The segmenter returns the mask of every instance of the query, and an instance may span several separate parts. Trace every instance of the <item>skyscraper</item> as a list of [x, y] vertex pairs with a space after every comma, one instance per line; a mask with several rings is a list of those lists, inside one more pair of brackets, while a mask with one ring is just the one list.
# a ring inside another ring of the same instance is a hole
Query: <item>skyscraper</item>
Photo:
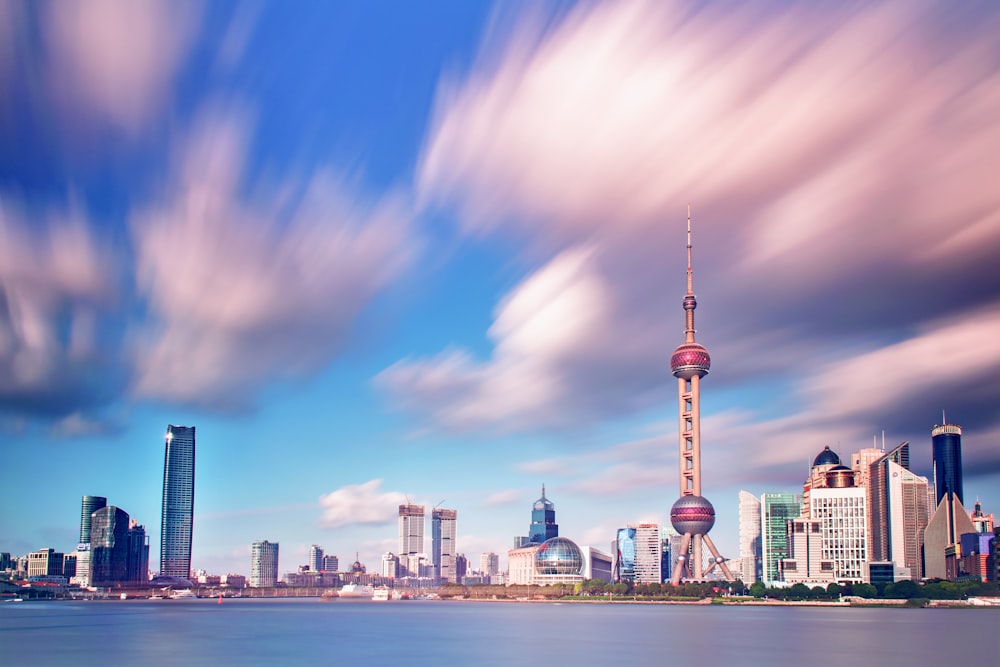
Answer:
[[631, 583], [635, 581], [636, 551], [636, 527], [629, 526], [618, 530], [613, 552], [614, 556], [613, 571], [613, 581]]
[[457, 511], [452, 509], [444, 509], [434, 508], [432, 512], [432, 553], [435, 575], [439, 581], [457, 582], [457, 570], [455, 566], [457, 527]]
[[324, 562], [323, 564], [324, 555], [323, 548], [315, 544], [310, 547], [309, 556], [309, 569], [313, 572], [318, 572], [324, 570]]
[[424, 553], [424, 537], [425, 507], [411, 504], [398, 506], [399, 546], [398, 554], [400, 562], [401, 576], [419, 576], [419, 556]]
[[544, 484], [543, 484], [540, 498], [534, 502], [532, 513], [532, 519], [529, 531], [529, 542], [533, 544], [540, 544], [554, 537], [558, 537], [558, 525], [555, 521], [555, 511], [554, 504], [546, 498]]
[[250, 582], [249, 586], [254, 588], [273, 587], [277, 584], [279, 547], [278, 543], [272, 543], [265, 540], [252, 543]]
[[82, 496], [81, 511], [80, 534], [79, 544], [90, 543], [91, 523], [91, 515], [97, 510], [107, 506], [107, 500], [105, 497], [93, 496]]
[[936, 507], [924, 533], [924, 577], [929, 578], [948, 578], [945, 551], [953, 545], [958, 545], [962, 534], [976, 531], [975, 527], [964, 507], [961, 452], [961, 427], [954, 424], [944, 424], [932, 427], [932, 438]]
[[909, 470], [909, 442], [903, 442], [870, 465], [869, 484], [867, 491], [870, 510], [870, 560], [876, 562], [893, 561], [898, 567], [909, 568], [911, 578], [919, 580], [923, 575], [923, 552], [924, 532], [929, 520], [930, 509], [928, 505], [928, 480]]
[[133, 520], [129, 523], [128, 538], [127, 577], [128, 583], [141, 584], [148, 582], [149, 558], [149, 545], [144, 526]]
[[790, 519], [799, 518], [801, 510], [801, 497], [791, 493], [764, 493], [761, 498], [761, 541], [763, 582], [769, 584], [780, 581], [780, 561], [789, 557], [789, 546], [788, 523]]
[[[670, 582], [676, 586], [684, 575], [700, 581], [718, 565], [725, 578], [731, 581], [734, 577], [708, 535], [715, 521], [714, 507], [701, 493], [700, 416], [700, 380], [709, 372], [711, 360], [707, 349], [695, 341], [694, 313], [697, 303], [693, 290], [691, 223], [689, 206], [687, 225], [687, 291], [682, 304], [686, 314], [685, 342], [676, 348], [671, 358], [671, 369], [678, 382], [679, 440], [680, 459], [679, 474], [681, 496], [671, 508], [671, 522], [675, 530], [683, 536], [676, 567]], [[702, 544], [706, 545], [715, 559], [704, 569]], [[690, 547], [692, 564], [687, 562]]]
[[485, 576], [493, 576], [499, 573], [499, 557], [496, 553], [490, 552], [481, 554], [480, 563], [480, 572]]
[[811, 518], [819, 521], [822, 540], [822, 559], [832, 561], [835, 581], [861, 583], [867, 580], [865, 565], [869, 559], [867, 549], [867, 514], [867, 495], [865, 489], [853, 486], [829, 486], [825, 488], [813, 489], [811, 496]]
[[107, 586], [127, 582], [130, 547], [129, 536], [129, 514], [115, 506], [106, 506], [92, 513], [90, 541], [91, 547], [90, 586]]
[[936, 504], [940, 504], [946, 493], [952, 493], [964, 506], [961, 442], [962, 429], [959, 425], [951, 424], [933, 426], [932, 433], [934, 480], [936, 496]]
[[739, 553], [741, 568], [741, 579], [746, 584], [751, 584], [761, 580], [761, 501], [751, 493], [741, 490], [739, 494]]
[[193, 519], [195, 474], [195, 427], [168, 425], [166, 437], [162, 501], [160, 559], [160, 574], [185, 578], [191, 577], [191, 554]]
[[643, 523], [635, 526], [635, 548], [634, 581], [638, 583], [662, 583], [662, 543], [658, 524]]

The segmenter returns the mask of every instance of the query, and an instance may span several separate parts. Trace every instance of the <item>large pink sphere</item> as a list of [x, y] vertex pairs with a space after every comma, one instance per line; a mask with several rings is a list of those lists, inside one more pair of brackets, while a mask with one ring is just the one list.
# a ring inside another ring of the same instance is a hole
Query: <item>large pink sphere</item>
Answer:
[[709, 372], [711, 361], [708, 351], [698, 343], [684, 343], [675, 350], [671, 358], [671, 368], [673, 375], [679, 378], [689, 379], [695, 376], [702, 377]]
[[679, 534], [706, 535], [715, 524], [715, 511], [711, 503], [705, 497], [694, 495], [687, 495], [678, 499], [671, 508], [670, 517], [672, 525]]

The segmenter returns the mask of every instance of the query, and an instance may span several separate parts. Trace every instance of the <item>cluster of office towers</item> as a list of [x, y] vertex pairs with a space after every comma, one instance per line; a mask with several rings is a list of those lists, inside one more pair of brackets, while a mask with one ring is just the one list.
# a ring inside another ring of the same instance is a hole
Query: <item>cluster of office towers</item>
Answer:
[[[120, 507], [109, 505], [106, 496], [84, 495], [81, 504], [79, 541], [74, 551], [64, 553], [52, 548], [45, 548], [28, 555], [25, 569], [29, 580], [94, 587], [140, 586], [149, 583], [149, 544], [145, 528]], [[174, 577], [186, 580], [190, 575], [194, 496], [195, 428], [169, 425], [167, 429], [164, 465], [161, 528], [160, 576]]]
[[888, 583], [905, 579], [955, 579], [966, 577], [994, 580], [996, 541], [992, 516], [983, 513], [978, 503], [971, 514], [964, 507], [961, 455], [961, 426], [946, 423], [932, 428], [934, 481], [915, 474], [910, 468], [910, 444], [906, 441], [887, 451], [884, 446], [867, 448], [852, 454], [847, 466], [828, 446], [815, 457], [801, 493], [765, 493], [759, 497], [742, 490], [739, 497], [740, 557], [736, 568], [745, 583], [761, 582], [770, 585], [849, 583]]
[[431, 554], [427, 554], [424, 549], [425, 535], [425, 505], [405, 504], [398, 507], [398, 553], [385, 553], [382, 558], [382, 576], [397, 578], [430, 578], [437, 581], [456, 583], [464, 572], [459, 573], [456, 562], [457, 534], [457, 511], [453, 509], [431, 508]]
[[[467, 567], [464, 557], [456, 552], [457, 524], [457, 510], [434, 507], [431, 512], [431, 554], [425, 551], [426, 506], [407, 503], [398, 507], [398, 553], [388, 552], [381, 556], [379, 575], [368, 576], [367, 568], [357, 559], [347, 572], [339, 573], [339, 558], [325, 555], [322, 546], [311, 545], [308, 564], [299, 568], [298, 573], [290, 572], [284, 577], [287, 585], [335, 586], [343, 581], [341, 574], [364, 580], [376, 578], [383, 580], [414, 580], [432, 583], [456, 583], [465, 575]], [[251, 587], [268, 587], [277, 585], [279, 544], [264, 540], [251, 544], [251, 570], [249, 583]]]

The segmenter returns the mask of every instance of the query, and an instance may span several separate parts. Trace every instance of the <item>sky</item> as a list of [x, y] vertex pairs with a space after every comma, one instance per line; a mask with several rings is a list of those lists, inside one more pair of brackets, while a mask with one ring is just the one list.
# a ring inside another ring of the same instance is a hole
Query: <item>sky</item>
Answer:
[[0, 551], [73, 550], [78, 539], [81, 495], [103, 495], [148, 528], [153, 570], [158, 564], [164, 440], [167, 424], [197, 426], [193, 568], [248, 574], [252, 541], [277, 541], [282, 573], [305, 563], [310, 544], [375, 570], [381, 553], [397, 550], [397, 506], [406, 501], [458, 510], [458, 548], [475, 567], [486, 550], [505, 555], [515, 536], [527, 534], [531, 505], [545, 485], [563, 536], [607, 551], [618, 527], [646, 520], [665, 524], [678, 493], [677, 392], [668, 359], [683, 340], [687, 206], [692, 205], [697, 338], [712, 353], [712, 370], [702, 383], [703, 493], [717, 508], [712, 538], [726, 556], [737, 557], [737, 492], [800, 491], [811, 460], [827, 444], [845, 458], [861, 448], [909, 440], [914, 470], [930, 475], [932, 425], [962, 424], [966, 500], [1000, 512], [1000, 10], [995, 3], [837, 3], [629, 1], [599, 3], [455, 2], [23, 2], [0, 0], [0, 447], [6, 472], [0, 494]]

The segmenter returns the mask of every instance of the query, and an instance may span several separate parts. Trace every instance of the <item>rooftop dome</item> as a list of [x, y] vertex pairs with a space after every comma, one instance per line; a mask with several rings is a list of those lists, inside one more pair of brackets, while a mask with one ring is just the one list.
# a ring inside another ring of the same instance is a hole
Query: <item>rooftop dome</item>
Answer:
[[705, 497], [694, 495], [688, 495], [680, 497], [673, 505], [670, 512], [671, 523], [676, 531], [681, 534], [703, 535], [708, 533], [714, 525], [715, 519], [714, 507]]
[[853, 470], [843, 465], [837, 465], [826, 471], [826, 483], [828, 488], [847, 488], [855, 486], [855, 474]]
[[822, 465], [841, 465], [841, 460], [839, 456], [827, 446], [816, 456], [813, 462], [813, 468]]
[[579, 547], [570, 539], [563, 537], [555, 537], [546, 541], [539, 546], [535, 556], [535, 572], [540, 575], [580, 575], [583, 567], [583, 556]]
[[709, 372], [711, 362], [709, 353], [703, 346], [695, 342], [681, 344], [674, 352], [671, 358], [671, 368], [673, 375], [679, 378], [689, 379], [695, 376], [702, 377]]

